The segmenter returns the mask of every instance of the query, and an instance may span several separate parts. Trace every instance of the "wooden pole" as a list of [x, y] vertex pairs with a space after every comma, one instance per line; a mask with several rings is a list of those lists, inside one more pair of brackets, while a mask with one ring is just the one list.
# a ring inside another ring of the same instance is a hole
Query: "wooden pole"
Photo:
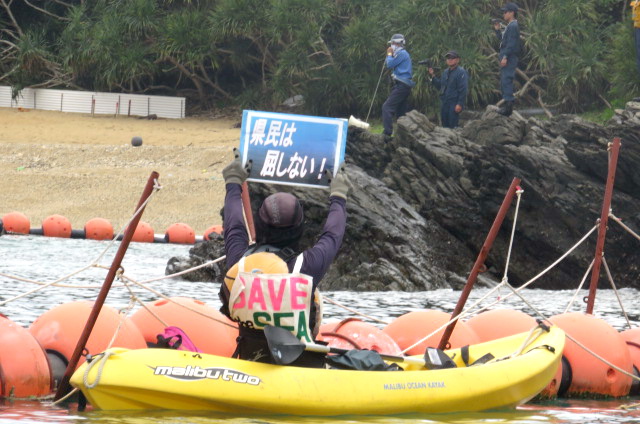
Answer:
[[[135, 216], [126, 230], [120, 245], [90, 314], [72, 355], [70, 359], [64, 375], [56, 392], [54, 400], [58, 400], [67, 394], [70, 388], [69, 381], [76, 367], [82, 352], [90, 336], [99, 314], [123, 259], [127, 249], [143, 213], [144, 207], [139, 213]], [[151, 173], [138, 205], [135, 210], [140, 209], [152, 192], [155, 182], [160, 175], [155, 171]]]
[[248, 184], [245, 180], [242, 185], [242, 195], [243, 209], [245, 214], [245, 218], [249, 234], [251, 239], [250, 242], [254, 242], [256, 239], [255, 227], [254, 223], [250, 200]]
[[615, 137], [611, 146], [611, 155], [609, 159], [608, 170], [608, 174], [606, 184], [599, 225], [595, 256], [592, 271], [586, 312], [592, 315], [602, 260], [608, 220], [613, 192], [617, 163], [621, 141], [620, 137]]
[[[520, 178], [514, 178], [506, 194], [504, 199], [485, 241], [479, 253], [463, 290], [452, 314], [452, 319], [456, 318], [462, 311], [470, 293], [474, 285], [481, 268], [483, 266], [487, 256], [492, 247], [496, 237], [520, 183]], [[446, 327], [438, 347], [440, 349], [445, 349], [458, 320], [452, 322]]]

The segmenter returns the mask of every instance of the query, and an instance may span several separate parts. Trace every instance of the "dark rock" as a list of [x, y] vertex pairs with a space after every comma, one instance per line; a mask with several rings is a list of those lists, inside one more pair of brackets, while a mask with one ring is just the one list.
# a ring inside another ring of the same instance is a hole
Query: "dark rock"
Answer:
[[[612, 209], [633, 230], [640, 231], [640, 174], [637, 169], [640, 158], [640, 104], [631, 102], [604, 127], [570, 115], [561, 115], [548, 120], [524, 118], [515, 111], [511, 117], [500, 116], [492, 106], [456, 130], [438, 127], [416, 110], [399, 119], [395, 138], [387, 142], [383, 136], [356, 128], [349, 128], [347, 151], [348, 172], [355, 188], [347, 203], [349, 217], [343, 246], [322, 283], [323, 290], [428, 290], [444, 287], [461, 288], [480, 250], [513, 178], [521, 178], [522, 194], [508, 272], [509, 281], [517, 286], [531, 279], [575, 245], [596, 223], [601, 213], [608, 162], [607, 147], [614, 137], [622, 138]], [[640, 287], [640, 251], [638, 241], [610, 219], [605, 255], [618, 287]], [[595, 231], [586, 242], [535, 283], [536, 288], [568, 289], [577, 287], [593, 258], [596, 236]], [[284, 188], [300, 198], [305, 210], [306, 230], [301, 244], [303, 248], [311, 246], [320, 233], [327, 211], [327, 190]], [[501, 279], [504, 272], [516, 202], [514, 201], [485, 264], [489, 270], [480, 280], [484, 285]], [[223, 254], [220, 240], [214, 240], [215, 248], [193, 247], [189, 261], [181, 261], [180, 266], [188, 266]], [[255, 211], [265, 196], [276, 190], [272, 186], [251, 184], [252, 207]], [[223, 274], [217, 269], [208, 275], [218, 277]], [[604, 276], [599, 285], [609, 286]], [[201, 274], [195, 280], [208, 279]], [[173, 262], [172, 269], [180, 268]]]
[[[190, 249], [188, 257], [173, 257], [169, 260], [165, 270], [165, 274], [169, 275], [201, 265], [205, 263], [219, 258], [225, 255], [223, 239], [221, 235], [214, 233], [210, 234], [211, 240], [197, 243]], [[209, 281], [222, 282], [226, 271], [226, 262], [223, 260], [218, 262], [180, 276], [182, 278], [189, 281]]]

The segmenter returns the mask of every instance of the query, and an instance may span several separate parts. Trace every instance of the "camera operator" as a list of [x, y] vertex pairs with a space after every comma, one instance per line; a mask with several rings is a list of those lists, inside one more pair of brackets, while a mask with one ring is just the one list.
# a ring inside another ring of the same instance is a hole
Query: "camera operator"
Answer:
[[445, 56], [447, 67], [440, 78], [435, 77], [435, 69], [428, 64], [428, 71], [431, 76], [431, 81], [434, 86], [440, 90], [441, 108], [441, 119], [443, 127], [452, 128], [458, 127], [459, 119], [459, 115], [465, 107], [465, 103], [468, 91], [468, 82], [469, 78], [468, 73], [463, 67], [459, 66], [460, 58], [459, 54], [455, 51], [451, 49]]

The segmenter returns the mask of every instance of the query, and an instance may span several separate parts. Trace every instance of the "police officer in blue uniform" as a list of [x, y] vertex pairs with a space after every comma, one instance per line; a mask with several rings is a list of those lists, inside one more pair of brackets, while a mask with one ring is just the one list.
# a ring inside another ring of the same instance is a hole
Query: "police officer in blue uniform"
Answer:
[[434, 86], [440, 90], [441, 106], [441, 114], [442, 126], [448, 128], [454, 128], [458, 127], [459, 119], [459, 115], [464, 108], [468, 90], [468, 83], [469, 77], [467, 71], [459, 65], [460, 57], [456, 51], [452, 50], [445, 55], [448, 68], [443, 73], [441, 78], [435, 77], [435, 72], [433, 68], [428, 68], [428, 72], [432, 77], [431, 81]]
[[504, 104], [497, 112], [505, 116], [510, 116], [512, 112], [515, 99], [514, 94], [514, 83], [515, 74], [518, 62], [518, 56], [520, 52], [520, 33], [517, 20], [518, 6], [514, 3], [507, 3], [501, 10], [503, 13], [503, 17], [507, 24], [503, 32], [501, 30], [499, 21], [494, 23], [494, 29], [500, 42], [499, 58], [500, 70], [500, 82], [502, 95]]
[[386, 67], [392, 70], [393, 87], [389, 96], [382, 106], [383, 132], [385, 136], [391, 137], [393, 130], [393, 115], [400, 117], [406, 113], [407, 106], [410, 93], [415, 84], [412, 80], [412, 66], [410, 54], [405, 50], [405, 40], [403, 34], [394, 34], [388, 42], [389, 46], [387, 50]]

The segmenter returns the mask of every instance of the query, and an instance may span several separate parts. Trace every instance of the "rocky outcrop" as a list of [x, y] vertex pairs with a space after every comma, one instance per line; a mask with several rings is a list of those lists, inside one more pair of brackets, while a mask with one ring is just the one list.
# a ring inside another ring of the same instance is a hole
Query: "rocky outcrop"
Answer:
[[[513, 178], [520, 177], [523, 190], [508, 278], [514, 286], [525, 282], [556, 260], [594, 226], [600, 215], [608, 164], [607, 145], [615, 137], [622, 138], [612, 209], [632, 229], [640, 232], [640, 173], [636, 172], [640, 158], [640, 103], [630, 103], [605, 126], [600, 126], [571, 115], [561, 115], [548, 120], [524, 118], [516, 113], [508, 118], [498, 115], [491, 106], [477, 119], [469, 120], [462, 129], [452, 130], [436, 126], [416, 110], [399, 119], [396, 138], [386, 144], [382, 136], [354, 128], [350, 129], [347, 150], [348, 171], [355, 188], [348, 201], [349, 217], [343, 247], [322, 284], [324, 290], [426, 290], [445, 287], [459, 288], [465, 281]], [[606, 259], [618, 287], [639, 287], [640, 242], [610, 222], [605, 251]], [[596, 237], [595, 232], [586, 243], [536, 283], [535, 288], [575, 288], [592, 260]], [[308, 225], [302, 245], [309, 246], [320, 231], [327, 208], [327, 192], [320, 190], [290, 190], [302, 200]], [[515, 201], [486, 263], [488, 271], [480, 281], [498, 280], [503, 275], [513, 217]], [[222, 252], [220, 239], [193, 247], [190, 260], [172, 258], [167, 272], [210, 259]], [[254, 210], [273, 189], [263, 185], [251, 185]], [[218, 279], [222, 272], [218, 269], [211, 272], [209, 279]], [[600, 284], [609, 287], [605, 277]], [[199, 274], [196, 279], [203, 280], [205, 275]]]

